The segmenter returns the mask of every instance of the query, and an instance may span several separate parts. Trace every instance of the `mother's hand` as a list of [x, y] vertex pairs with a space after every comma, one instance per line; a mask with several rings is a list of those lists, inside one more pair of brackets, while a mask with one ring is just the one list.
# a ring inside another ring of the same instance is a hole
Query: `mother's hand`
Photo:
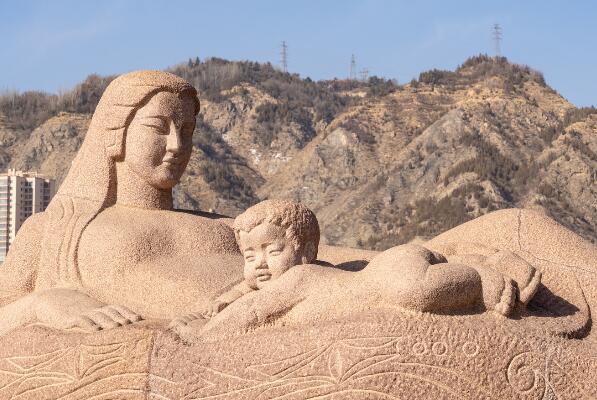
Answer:
[[140, 321], [142, 317], [124, 306], [112, 305], [106, 305], [77, 290], [69, 289], [59, 289], [55, 288], [33, 293], [32, 309], [38, 322], [57, 329], [81, 328], [86, 331], [95, 331], [117, 327]]

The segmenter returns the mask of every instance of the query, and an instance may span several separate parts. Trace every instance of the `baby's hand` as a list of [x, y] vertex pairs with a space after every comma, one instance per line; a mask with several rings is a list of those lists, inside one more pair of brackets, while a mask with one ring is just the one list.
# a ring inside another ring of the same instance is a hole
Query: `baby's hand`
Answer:
[[201, 307], [196, 311], [173, 319], [169, 325], [169, 329], [173, 329], [179, 327], [186, 326], [193, 321], [199, 319], [209, 319], [214, 316], [225, 308], [229, 304], [218, 300], [215, 300], [208, 304]]
[[224, 309], [228, 304], [229, 303], [223, 301], [217, 300], [215, 300], [209, 304], [203, 312], [202, 314], [204, 318], [208, 319], [214, 316]]
[[196, 313], [191, 313], [174, 318], [170, 323], [168, 327], [168, 329], [175, 329], [186, 326], [193, 321], [198, 319], [202, 319], [205, 317], [198, 312]]

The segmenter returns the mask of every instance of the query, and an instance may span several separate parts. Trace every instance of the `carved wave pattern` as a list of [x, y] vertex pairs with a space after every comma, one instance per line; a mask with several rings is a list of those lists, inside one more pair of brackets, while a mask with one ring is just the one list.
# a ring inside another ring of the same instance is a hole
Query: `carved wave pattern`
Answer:
[[[476, 338], [446, 338], [422, 341], [413, 337], [378, 337], [347, 339], [330, 342], [293, 356], [275, 361], [251, 365], [241, 374], [233, 374], [196, 364], [203, 383], [201, 388], [186, 395], [185, 399], [295, 399], [393, 399], [416, 398], [467, 399], [519, 398], [524, 399], [571, 398], [590, 398], [590, 396], [572, 396], [568, 385], [555, 385], [550, 381], [563, 369], [553, 368], [558, 366], [554, 352], [547, 354], [520, 351], [521, 342], [517, 339]], [[503, 348], [502, 356], [491, 359], [487, 354], [496, 354], [495, 348]], [[491, 364], [502, 365], [501, 372], [492, 371]]]
[[[152, 338], [137, 337], [119, 342], [97, 344], [81, 344], [36, 355], [0, 358], [0, 399], [22, 400], [55, 399], [151, 399], [156, 400], [245, 399], [394, 399], [417, 398], [469, 399], [517, 398], [524, 399], [590, 399], [593, 394], [567, 374], [562, 350], [531, 351], [532, 346], [516, 338], [503, 338], [496, 335], [484, 336], [452, 335], [446, 331], [442, 335], [366, 337], [319, 342], [308, 350], [230, 370], [218, 370], [198, 360], [173, 358], [167, 360], [168, 368], [158, 365], [151, 365], [150, 356], [154, 352]], [[188, 349], [198, 357], [203, 348]], [[184, 370], [182, 375], [171, 372]]]
[[[472, 385], [455, 370], [437, 365], [414, 361], [404, 361], [405, 351], [418, 358], [425, 357], [448, 357], [448, 344], [440, 342], [429, 344], [420, 342], [410, 345], [401, 338], [393, 337], [377, 337], [341, 340], [324, 345], [292, 357], [269, 363], [251, 365], [246, 372], [258, 378], [231, 380], [229, 375], [203, 367], [203, 377], [213, 385], [203, 389], [204, 394], [189, 399], [249, 398], [258, 399], [287, 399], [326, 398], [342, 394], [356, 398], [393, 399], [402, 397], [397, 394], [403, 391], [412, 392], [413, 387], [425, 387], [427, 392], [440, 398], [461, 398], [459, 387]], [[238, 383], [234, 390], [223, 393], [216, 393], [224, 384], [230, 388], [230, 383]], [[466, 346], [463, 351], [469, 351]]]
[[146, 382], [144, 367], [150, 347], [148, 339], [139, 339], [128, 342], [119, 342], [95, 345], [91, 344], [81, 344], [45, 353], [33, 355], [8, 357], [0, 359], [0, 399], [21, 400], [62, 399], [77, 399], [106, 398], [140, 398]]

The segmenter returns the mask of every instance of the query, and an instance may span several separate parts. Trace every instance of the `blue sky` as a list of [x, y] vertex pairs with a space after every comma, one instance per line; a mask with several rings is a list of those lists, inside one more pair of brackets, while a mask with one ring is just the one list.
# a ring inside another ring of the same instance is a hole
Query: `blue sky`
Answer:
[[431, 68], [453, 69], [471, 55], [495, 52], [490, 29], [497, 21], [503, 28], [502, 53], [514, 62], [526, 64], [543, 72], [549, 85], [578, 106], [597, 105], [597, 1], [558, 1], [544, 0], [508, 1], [477, 1], [299, 0], [138, 1], [128, 0], [76, 1], [7, 1], [1, 0], [0, 8], [0, 90], [41, 90], [53, 92], [69, 89], [91, 73], [112, 74], [138, 69], [161, 69], [197, 56], [279, 63], [280, 44], [283, 39], [288, 43], [289, 71], [316, 79], [348, 77], [351, 53], [356, 55], [357, 69], [368, 68], [371, 74], [406, 81]]

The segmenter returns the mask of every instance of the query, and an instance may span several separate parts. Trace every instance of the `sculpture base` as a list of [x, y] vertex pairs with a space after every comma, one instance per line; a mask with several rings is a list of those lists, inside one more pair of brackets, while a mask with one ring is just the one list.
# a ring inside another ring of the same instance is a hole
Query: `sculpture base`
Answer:
[[450, 316], [382, 312], [345, 321], [337, 321], [315, 327], [294, 328], [284, 327], [267, 328], [238, 337], [214, 342], [183, 343], [177, 336], [161, 328], [161, 321], [147, 321], [135, 326], [90, 334], [57, 332], [41, 326], [32, 326], [18, 330], [0, 339], [0, 399], [223, 399], [391, 399], [395, 398], [490, 399], [588, 399], [597, 397], [597, 362], [595, 343], [555, 337], [532, 329], [528, 325], [490, 315]]

